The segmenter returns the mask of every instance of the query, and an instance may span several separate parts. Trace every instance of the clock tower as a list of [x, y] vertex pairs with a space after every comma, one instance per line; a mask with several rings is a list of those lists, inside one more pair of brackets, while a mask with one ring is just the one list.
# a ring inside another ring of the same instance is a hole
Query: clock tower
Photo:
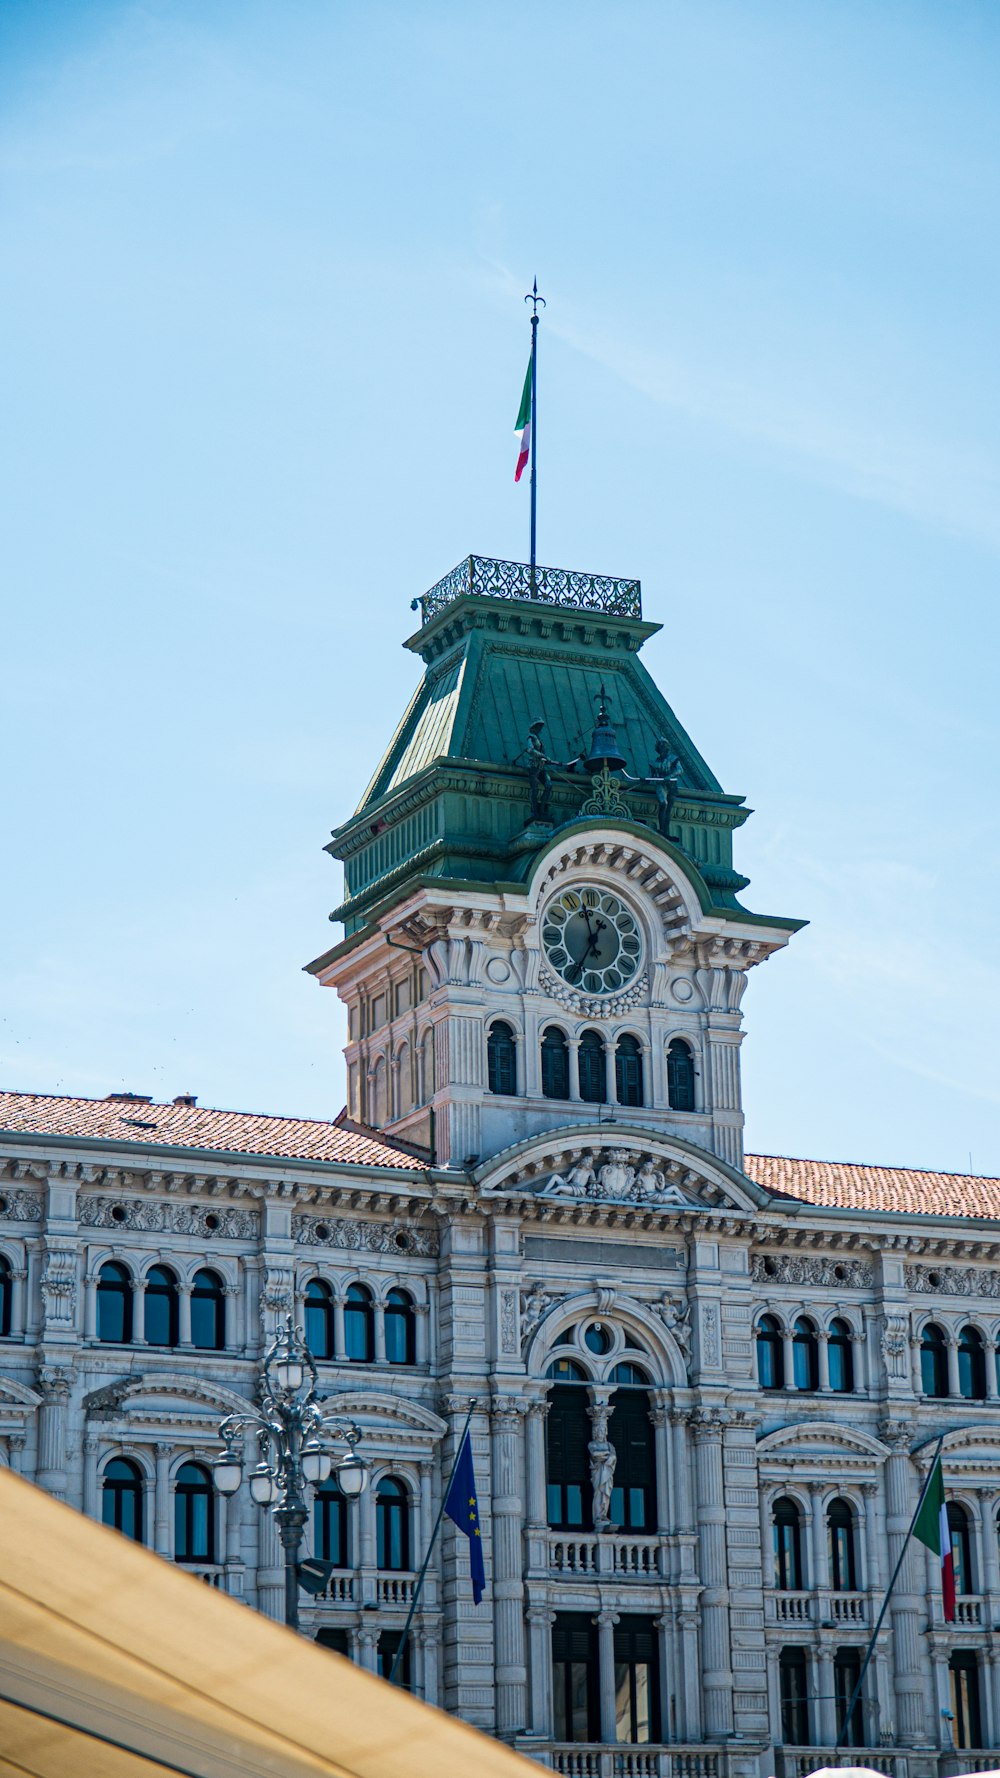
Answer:
[[335, 831], [327, 850], [345, 865], [345, 896], [330, 918], [343, 923], [345, 938], [307, 968], [349, 1008], [347, 1119], [431, 1149], [437, 1163], [474, 1168], [529, 1138], [549, 1131], [614, 1143], [616, 1132], [671, 1138], [673, 1154], [709, 1152], [736, 1170], [742, 1166], [741, 1006], [749, 969], [783, 946], [803, 922], [751, 913], [737, 899], [748, 882], [732, 866], [732, 835], [749, 815], [742, 797], [725, 793], [638, 658], [643, 644], [660, 626], [643, 621], [638, 582], [469, 557], [417, 602], [421, 625], [404, 645], [422, 658], [425, 673], [354, 815]]

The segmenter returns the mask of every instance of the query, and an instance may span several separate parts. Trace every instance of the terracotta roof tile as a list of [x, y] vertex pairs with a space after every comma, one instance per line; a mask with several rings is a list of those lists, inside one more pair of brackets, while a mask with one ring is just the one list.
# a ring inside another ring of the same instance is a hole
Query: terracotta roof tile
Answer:
[[825, 1207], [981, 1218], [1000, 1220], [1000, 1179], [850, 1163], [819, 1161], [778, 1156], [746, 1155], [743, 1165], [748, 1177], [765, 1189]]
[[0, 1135], [21, 1133], [99, 1139], [136, 1144], [153, 1143], [291, 1159], [318, 1160], [404, 1170], [419, 1170], [427, 1164], [373, 1132], [369, 1135], [328, 1122], [185, 1105], [150, 1103], [138, 1098], [98, 1099], [0, 1091]]

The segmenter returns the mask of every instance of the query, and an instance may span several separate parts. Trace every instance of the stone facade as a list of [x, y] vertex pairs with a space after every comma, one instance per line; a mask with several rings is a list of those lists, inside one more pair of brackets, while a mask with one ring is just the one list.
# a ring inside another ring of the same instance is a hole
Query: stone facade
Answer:
[[[469, 878], [486, 846], [488, 785], [465, 755], [447, 775], [404, 725], [341, 849], [356, 887], [347, 939], [310, 967], [349, 1007], [348, 1112], [362, 1159], [338, 1158], [333, 1126], [311, 1125], [301, 1146], [253, 1153], [235, 1114], [217, 1114], [226, 1136], [190, 1135], [195, 1113], [109, 1120], [89, 1101], [76, 1126], [49, 1101], [6, 1109], [0, 1143], [0, 1457], [20, 1472], [96, 1517], [114, 1509], [114, 1463], [133, 1464], [144, 1542], [270, 1615], [281, 1615], [282, 1581], [274, 1524], [247, 1495], [209, 1501], [198, 1557], [185, 1540], [184, 1466], [212, 1464], [220, 1419], [255, 1396], [263, 1354], [283, 1316], [328, 1315], [330, 1353], [318, 1359], [322, 1394], [361, 1424], [372, 1469], [324, 1596], [303, 1599], [303, 1624], [372, 1669], [386, 1666], [403, 1624], [469, 1403], [489, 1588], [473, 1606], [464, 1538], [445, 1520], [415, 1619], [410, 1682], [422, 1696], [519, 1745], [570, 1778], [792, 1778], [830, 1760], [843, 1704], [941, 1434], [949, 1494], [963, 1524], [958, 1622], [945, 1626], [933, 1563], [911, 1544], [865, 1686], [861, 1761], [897, 1778], [943, 1778], [1000, 1744], [1000, 1391], [1000, 1181], [994, 1216], [931, 1209], [917, 1191], [910, 1210], [810, 1201], [758, 1185], [744, 1148], [739, 1059], [747, 971], [784, 945], [798, 924], [746, 913], [721, 839], [743, 818], [683, 736], [670, 731], [686, 773], [689, 825], [672, 829], [651, 791], [601, 816], [569, 770], [556, 774], [554, 817], [538, 821], [544, 791], [503, 754], [506, 863]], [[452, 611], [427, 622], [428, 700], [460, 685], [450, 654], [496, 617], [507, 679], [535, 649], [550, 676], [626, 667], [645, 749], [667, 720], [630, 660], [650, 625], [558, 619], [487, 600], [464, 629]], [[559, 974], [545, 939], [547, 908], [568, 889], [613, 895], [635, 924], [640, 955], [627, 987], [602, 996]], [[384, 836], [434, 799], [463, 825], [460, 868], [421, 875]], [[207, 1343], [196, 1300], [211, 1273], [225, 1334]], [[102, 1269], [130, 1306], [116, 1338], [99, 1290]]]

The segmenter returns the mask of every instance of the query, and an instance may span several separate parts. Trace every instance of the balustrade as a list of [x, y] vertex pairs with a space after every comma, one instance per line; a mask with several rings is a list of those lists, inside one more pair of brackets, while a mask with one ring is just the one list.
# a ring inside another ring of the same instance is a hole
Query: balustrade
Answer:
[[621, 1579], [653, 1580], [659, 1578], [661, 1541], [657, 1536], [624, 1538], [612, 1535], [584, 1538], [569, 1538], [562, 1534], [549, 1534], [549, 1569], [555, 1574], [591, 1575], [610, 1573]]
[[546, 1748], [531, 1747], [533, 1757], [542, 1758], [564, 1778], [730, 1778], [730, 1760], [726, 1751], [689, 1746], [591, 1744], [574, 1743], [570, 1744], [551, 1744]]

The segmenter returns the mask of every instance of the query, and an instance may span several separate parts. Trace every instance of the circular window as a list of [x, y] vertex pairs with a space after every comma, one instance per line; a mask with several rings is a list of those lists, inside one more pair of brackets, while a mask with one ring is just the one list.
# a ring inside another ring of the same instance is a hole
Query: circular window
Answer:
[[833, 1269], [834, 1276], [837, 1281], [844, 1281], [847, 1277], [847, 1268], [842, 1264], [836, 1264]]
[[0, 1215], [6, 1212], [8, 1208], [8, 1200], [6, 1196], [0, 1195]]
[[124, 1223], [127, 1219], [127, 1212], [124, 1206], [120, 1204], [116, 1204], [112, 1206], [110, 1213], [111, 1220], [118, 1224]]
[[325, 1242], [330, 1239], [331, 1231], [329, 1225], [323, 1222], [319, 1222], [315, 1228], [315, 1236], [318, 1241]]
[[937, 1271], [933, 1270], [928, 1273], [928, 1282], [931, 1287], [936, 1289], [940, 1286], [941, 1280], [941, 1274]]
[[775, 1276], [777, 1272], [777, 1267], [776, 1262], [773, 1257], [766, 1256], [763, 1261], [763, 1270], [765, 1275], [771, 1277]]
[[217, 1213], [210, 1212], [205, 1215], [205, 1228], [211, 1232], [218, 1230], [220, 1223], [220, 1219]]
[[411, 1238], [408, 1232], [400, 1230], [394, 1235], [394, 1244], [398, 1251], [409, 1251], [411, 1246]]
[[601, 1322], [593, 1322], [586, 1328], [584, 1336], [584, 1343], [589, 1350], [598, 1355], [606, 1355], [611, 1349], [613, 1341], [608, 1329]]

